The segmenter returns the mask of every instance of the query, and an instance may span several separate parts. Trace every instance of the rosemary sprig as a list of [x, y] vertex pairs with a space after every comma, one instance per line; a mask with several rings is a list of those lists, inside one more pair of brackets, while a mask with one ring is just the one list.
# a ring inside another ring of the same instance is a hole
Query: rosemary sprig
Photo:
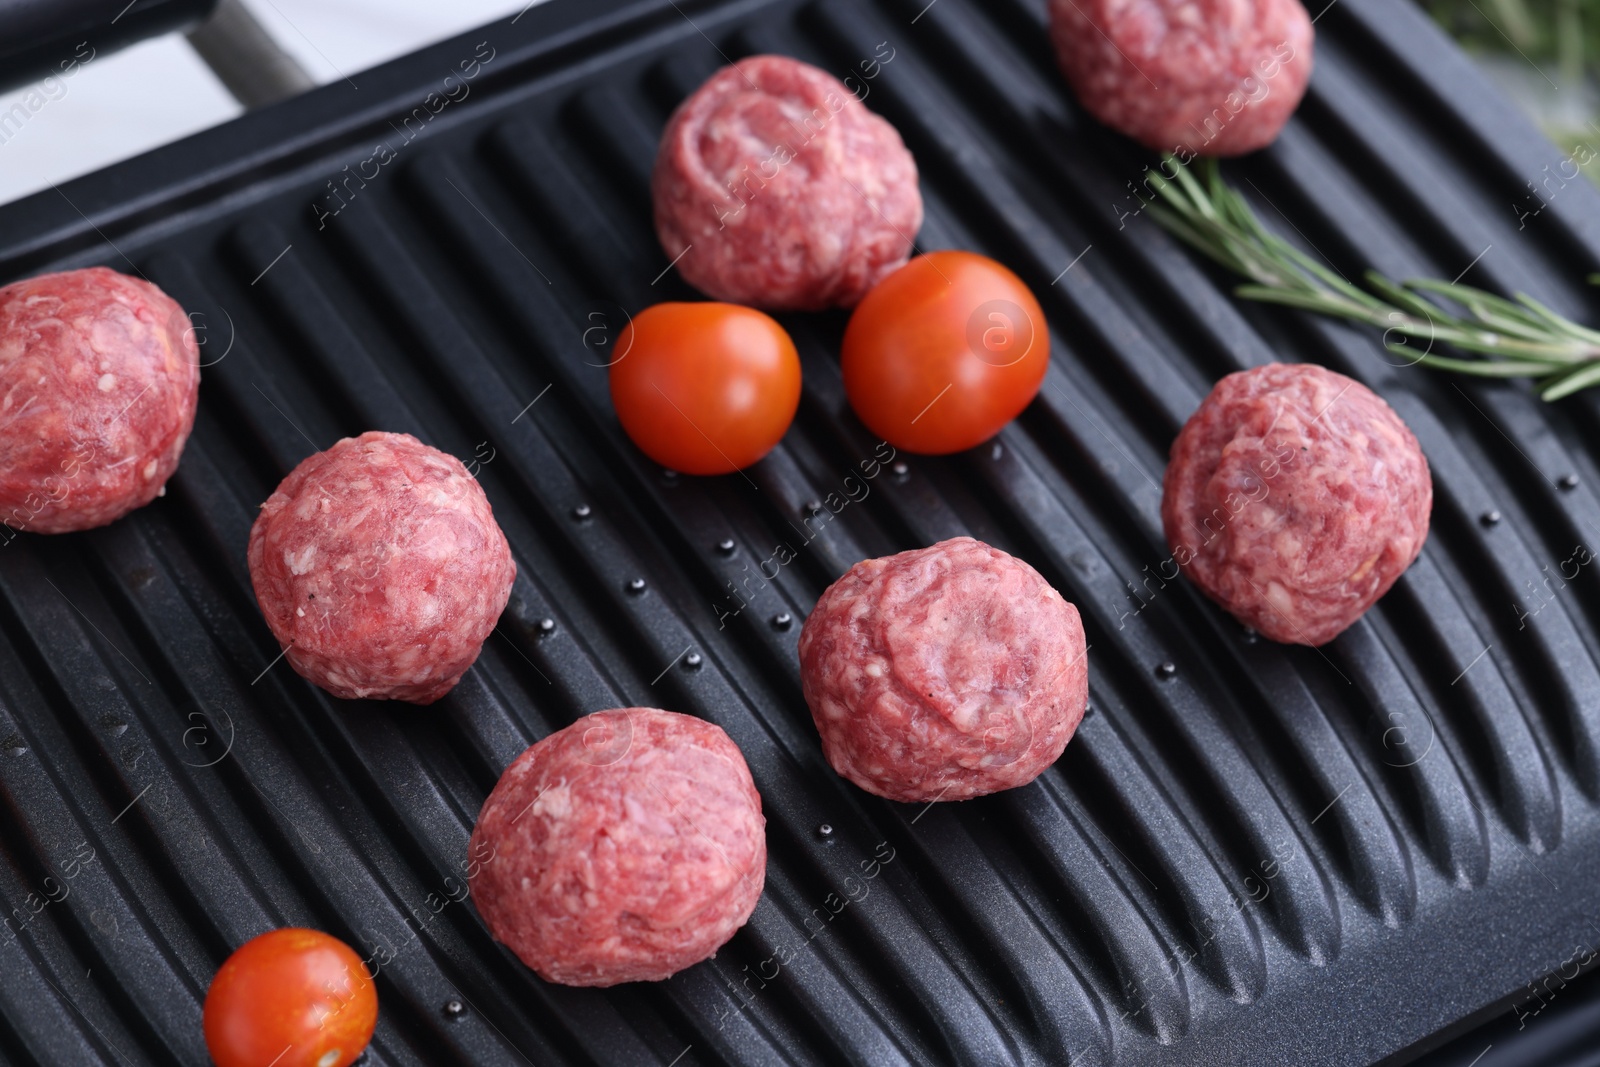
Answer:
[[1600, 52], [1596, 16], [1600, 16], [1600, 3], [1595, 0], [1427, 0], [1425, 5], [1437, 22], [1470, 50], [1524, 58], [1532, 62], [1556, 60], [1563, 85], [1577, 85]]
[[[1161, 172], [1176, 174], [1172, 181], [1156, 175], [1152, 184], [1163, 199], [1148, 208], [1162, 226], [1200, 252], [1250, 281], [1234, 290], [1241, 297], [1303, 309], [1365, 323], [1384, 331], [1384, 346], [1415, 364], [1483, 377], [1536, 377], [1542, 399], [1552, 401], [1600, 383], [1600, 333], [1570, 321], [1523, 293], [1510, 300], [1477, 288], [1439, 280], [1413, 279], [1399, 285], [1374, 270], [1363, 275], [1371, 291], [1359, 288], [1266, 228], [1239, 192], [1224, 182], [1214, 159], [1201, 160], [1199, 178], [1169, 154]], [[1489, 358], [1459, 359], [1433, 354], [1436, 342]], [[1465, 316], [1449, 310], [1437, 298], [1447, 300], [1465, 310]]]

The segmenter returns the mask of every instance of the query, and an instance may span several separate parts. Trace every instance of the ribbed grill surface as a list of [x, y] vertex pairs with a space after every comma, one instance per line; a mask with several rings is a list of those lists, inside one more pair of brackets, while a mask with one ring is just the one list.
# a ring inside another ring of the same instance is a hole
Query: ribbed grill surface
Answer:
[[[1588, 395], [1550, 408], [1520, 385], [1487, 385], [1397, 365], [1373, 333], [1246, 304], [1139, 213], [1132, 189], [1151, 160], [1084, 118], [1053, 67], [1040, 0], [559, 1], [0, 211], [0, 278], [96, 262], [144, 273], [198, 315], [207, 363], [196, 431], [166, 498], [105, 530], [54, 538], [19, 535], [0, 551], [0, 898], [18, 936], [0, 935], [0, 1064], [205, 1064], [199, 1012], [208, 979], [234, 945], [276, 924], [320, 926], [374, 956], [383, 1008], [371, 1064], [1362, 1065], [1384, 1060], [1508, 999], [1600, 939], [1600, 572], [1577, 549], [1600, 555], [1600, 406]], [[789, 317], [806, 374], [800, 417], [779, 450], [742, 476], [677, 478], [642, 460], [608, 407], [604, 342], [629, 309], [689, 296], [653, 238], [646, 187], [657, 138], [671, 106], [729, 57], [780, 51], [855, 77], [918, 158], [929, 215], [918, 246], [977, 248], [1013, 266], [1042, 298], [1052, 325], [1053, 365], [1037, 402], [991, 444], [947, 460], [893, 455], [849, 415], [835, 358], [844, 315]], [[660, 705], [720, 723], [747, 754], [769, 816], [769, 887], [752, 921], [715, 960], [660, 984], [588, 992], [544, 985], [490, 939], [461, 893], [471, 821], [502, 767], [531, 742], [591, 710]], [[1269, 222], [1347, 273], [1455, 276], [1586, 316], [1584, 276], [1600, 259], [1600, 197], [1493, 94], [1411, 4], [1340, 0], [1322, 15], [1312, 94], [1275, 148], [1227, 168]], [[798, 626], [824, 587], [857, 560], [968, 533], [1030, 560], [1084, 613], [1094, 708], [1061, 762], [1029, 788], [960, 805], [894, 806], [849, 787], [826, 766], [798, 686]], [[1321, 652], [1255, 640], [1182, 581], [1161, 581], [1160, 482], [1167, 445], [1216, 377], [1272, 359], [1318, 361], [1372, 385], [1422, 440], [1436, 483], [1433, 534], [1420, 560], [1369, 616]], [[308, 453], [372, 428], [408, 432], [476, 464], [520, 568], [503, 624], [457, 690], [437, 706], [339, 704], [289, 671], [255, 606], [245, 565], [246, 534], [260, 501]], [[465, 96], [443, 77], [494, 49]]]

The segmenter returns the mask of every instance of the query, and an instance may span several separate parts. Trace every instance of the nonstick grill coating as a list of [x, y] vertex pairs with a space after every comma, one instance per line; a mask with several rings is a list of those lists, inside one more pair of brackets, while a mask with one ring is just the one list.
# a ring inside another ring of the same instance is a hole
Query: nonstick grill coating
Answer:
[[[1038, 0], [827, 0], [715, 3], [558, 1], [0, 210], [0, 278], [97, 262], [145, 273], [196, 314], [206, 360], [197, 429], [166, 497], [107, 530], [0, 546], [0, 898], [24, 930], [0, 949], [0, 1063], [204, 1064], [200, 1004], [214, 968], [243, 939], [282, 923], [320, 926], [374, 957], [383, 1007], [372, 1064], [813, 1064], [1360, 1065], [1397, 1057], [1511, 1001], [1600, 942], [1600, 569], [1586, 561], [1600, 541], [1595, 396], [1544, 406], [1522, 384], [1487, 384], [1398, 365], [1373, 333], [1232, 300], [1229, 280], [1182, 251], [1140, 211], [1135, 188], [1151, 159], [1083, 117], [1052, 66]], [[787, 52], [846, 76], [899, 128], [921, 167], [929, 217], [918, 246], [975, 248], [1004, 260], [1039, 293], [1051, 322], [1054, 362], [1039, 400], [992, 443], [947, 460], [893, 455], [847, 412], [835, 358], [844, 315], [789, 316], [806, 374], [799, 420], [777, 452], [741, 476], [677, 478], [643, 461], [610, 414], [603, 363], [626, 311], [690, 296], [653, 240], [646, 187], [656, 140], [670, 108], [728, 57]], [[746, 753], [769, 816], [769, 887], [750, 924], [717, 957], [662, 984], [597, 991], [545, 986], [490, 940], [461, 891], [471, 822], [501, 768], [532, 741], [597, 708], [645, 704], [698, 714], [723, 726]], [[1312, 92], [1277, 146], [1226, 168], [1270, 223], [1353, 277], [1366, 266], [1528, 292], [1583, 319], [1600, 242], [1600, 199], [1409, 3], [1340, 0], [1323, 13]], [[960, 805], [894, 806], [847, 786], [825, 765], [797, 683], [798, 625], [823, 588], [856, 560], [969, 533], [1028, 560], [1081, 609], [1089, 637], [1093, 710], [1059, 764], [1028, 788]], [[1272, 359], [1320, 361], [1377, 389], [1418, 434], [1436, 479], [1433, 534], [1420, 560], [1367, 618], [1321, 651], [1255, 641], [1167, 568], [1158, 511], [1165, 448], [1216, 377]], [[454, 694], [430, 708], [337, 703], [287, 670], [250, 594], [244, 546], [257, 506], [299, 459], [368, 428], [410, 432], [474, 465], [516, 553], [520, 576], [497, 634]]]

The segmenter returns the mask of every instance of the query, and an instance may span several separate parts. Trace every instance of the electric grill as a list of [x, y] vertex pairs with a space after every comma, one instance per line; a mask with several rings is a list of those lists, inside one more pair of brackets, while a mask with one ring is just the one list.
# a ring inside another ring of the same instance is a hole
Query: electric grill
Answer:
[[[1404, 365], [1375, 332], [1233, 300], [1228, 279], [1175, 244], [1141, 208], [1147, 155], [1085, 117], [1054, 70], [1040, 0], [558, 0], [0, 209], [0, 279], [98, 263], [148, 276], [192, 311], [205, 366], [196, 431], [164, 499], [105, 529], [69, 536], [8, 535], [0, 552], [0, 825], [0, 1064], [206, 1064], [200, 1009], [213, 970], [243, 940], [279, 924], [328, 929], [374, 961], [382, 1008], [370, 1064], [1034, 1064], [1331, 1067], [1403, 1062], [1513, 1004], [1523, 1011], [1600, 950], [1600, 567], [1571, 562], [1600, 545], [1596, 396], [1543, 405], [1524, 384], [1483, 383]], [[655, 468], [622, 435], [607, 401], [605, 365], [625, 316], [661, 299], [692, 299], [653, 238], [646, 187], [657, 138], [670, 109], [723, 62], [772, 50], [853, 78], [917, 156], [929, 213], [918, 248], [969, 247], [1007, 262], [1040, 296], [1052, 324], [1053, 366], [1037, 402], [992, 442], [959, 457], [888, 456], [847, 409], [836, 361], [844, 314], [785, 316], [805, 363], [801, 414], [779, 450], [745, 473], [703, 480]], [[590, 710], [658, 705], [718, 722], [744, 750], [765, 801], [772, 863], [755, 917], [716, 957], [663, 983], [584, 991], [543, 984], [490, 938], [460, 893], [470, 826], [498, 772], [529, 744]], [[1300, 113], [1272, 149], [1225, 166], [1269, 223], [1346, 274], [1457, 277], [1583, 317], [1600, 251], [1600, 197], [1412, 4], [1338, 0], [1320, 13], [1316, 76]], [[855, 561], [968, 533], [1029, 560], [1082, 611], [1091, 647], [1091, 712], [1060, 763], [1030, 787], [964, 804], [896, 806], [848, 786], [825, 764], [797, 683], [798, 628], [821, 590]], [[1365, 620], [1320, 651], [1259, 641], [1180, 580], [1166, 581], [1158, 509], [1165, 448], [1217, 377], [1270, 359], [1322, 362], [1379, 390], [1419, 436], [1436, 479], [1433, 533], [1421, 558]], [[433, 707], [337, 702], [290, 671], [255, 607], [244, 557], [257, 505], [304, 456], [368, 429], [412, 432], [476, 469], [516, 553], [520, 576], [500, 627], [458, 689]]]

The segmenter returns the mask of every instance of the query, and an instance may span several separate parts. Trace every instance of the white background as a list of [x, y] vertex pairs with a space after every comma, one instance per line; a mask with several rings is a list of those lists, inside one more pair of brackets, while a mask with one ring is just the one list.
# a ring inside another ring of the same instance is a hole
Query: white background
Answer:
[[[0, 148], [0, 203], [7, 202], [230, 119], [242, 110], [180, 35], [171, 35], [97, 58], [79, 69]], [[343, 77], [520, 10], [527, 0], [243, 0], [255, 16], [319, 83], [342, 81]], [[1, 114], [31, 90], [27, 87], [0, 95]]]

